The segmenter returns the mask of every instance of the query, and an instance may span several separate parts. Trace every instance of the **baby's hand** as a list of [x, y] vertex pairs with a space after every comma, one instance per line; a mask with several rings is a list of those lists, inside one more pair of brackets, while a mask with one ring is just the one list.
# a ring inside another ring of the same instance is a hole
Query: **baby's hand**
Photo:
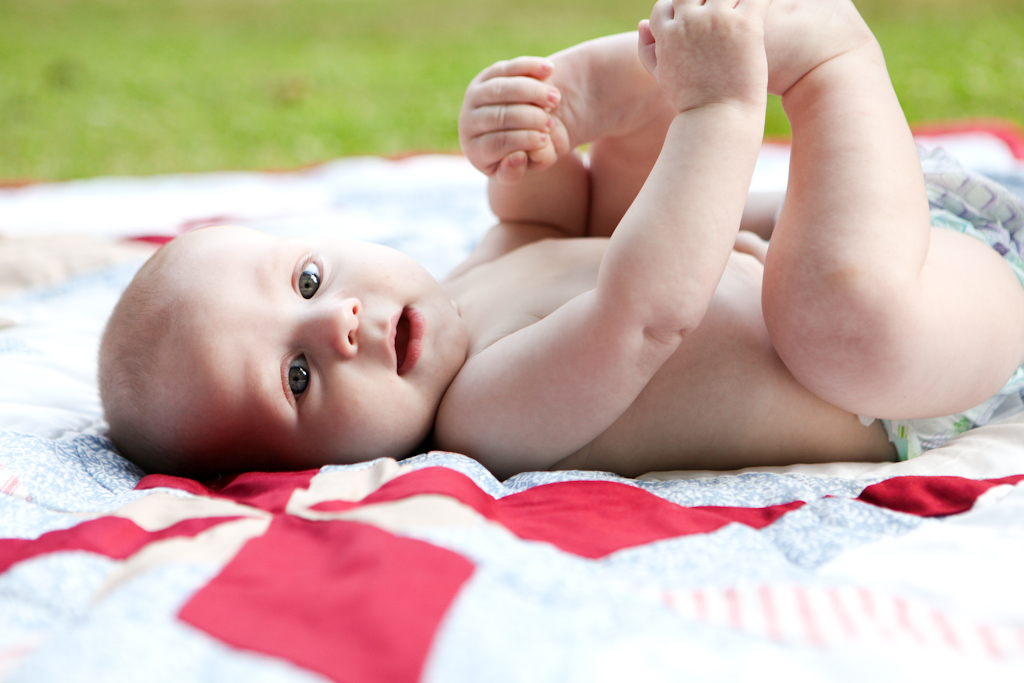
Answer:
[[639, 27], [639, 52], [641, 61], [659, 83], [666, 96], [680, 112], [713, 103], [747, 106], [764, 106], [767, 88], [767, 68], [764, 44], [764, 21], [771, 0], [658, 0], [652, 11], [651, 19], [642, 21]]
[[464, 154], [477, 169], [504, 183], [515, 183], [522, 179], [528, 170], [542, 170], [550, 166], [569, 149], [568, 135], [565, 127], [554, 112], [561, 98], [559, 90], [543, 81], [553, 73], [553, 65], [549, 60], [537, 57], [520, 57], [512, 60], [499, 62], [482, 71], [468, 86], [459, 119], [459, 137]]

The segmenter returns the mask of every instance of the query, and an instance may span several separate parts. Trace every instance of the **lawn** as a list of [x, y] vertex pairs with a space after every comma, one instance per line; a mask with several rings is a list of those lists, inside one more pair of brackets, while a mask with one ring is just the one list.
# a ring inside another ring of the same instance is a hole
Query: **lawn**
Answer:
[[[649, 12], [650, 0], [427, 0], [417, 3], [383, 3], [376, 0], [0, 0], [0, 179], [60, 179], [108, 174], [144, 174], [221, 169], [292, 168], [344, 155], [457, 150], [456, 118], [464, 86], [475, 73], [494, 60], [519, 54], [547, 54], [572, 43], [606, 33], [630, 30]], [[1024, 124], [1024, 3], [1019, 0], [862, 0], [858, 4], [884, 47], [897, 90], [912, 123], [970, 117], [996, 117]], [[772, 102], [766, 133], [785, 136], [787, 127], [778, 102]]]

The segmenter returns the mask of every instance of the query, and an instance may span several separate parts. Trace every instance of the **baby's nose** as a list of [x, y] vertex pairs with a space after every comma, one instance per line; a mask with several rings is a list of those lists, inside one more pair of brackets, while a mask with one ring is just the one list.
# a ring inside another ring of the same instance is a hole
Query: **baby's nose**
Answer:
[[354, 358], [358, 351], [358, 334], [362, 309], [361, 302], [355, 298], [347, 298], [333, 305], [326, 306], [319, 317], [319, 324], [325, 343], [329, 345], [331, 349], [347, 359]]

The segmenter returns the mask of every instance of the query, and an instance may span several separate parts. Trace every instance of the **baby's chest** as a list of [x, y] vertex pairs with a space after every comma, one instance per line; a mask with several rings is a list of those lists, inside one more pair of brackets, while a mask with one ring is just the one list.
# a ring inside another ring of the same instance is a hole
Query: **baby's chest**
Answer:
[[[470, 336], [470, 355], [475, 354], [502, 338], [546, 317], [570, 300], [596, 286], [599, 267], [607, 245], [607, 239], [548, 240], [533, 243], [480, 266], [464, 276], [450, 292], [457, 303]], [[762, 264], [750, 256], [734, 252], [710, 304], [706, 320], [717, 335], [758, 337], [756, 346], [761, 346], [763, 325], [760, 304]], [[699, 346], [703, 341], [717, 347], [719, 341], [701, 336], [694, 340]]]
[[470, 354], [477, 353], [498, 340], [544, 318], [575, 297], [595, 287], [598, 269], [606, 244], [604, 239], [575, 239], [571, 240], [547, 240], [530, 244], [476, 268], [458, 281], [449, 291], [458, 306], [470, 336]]

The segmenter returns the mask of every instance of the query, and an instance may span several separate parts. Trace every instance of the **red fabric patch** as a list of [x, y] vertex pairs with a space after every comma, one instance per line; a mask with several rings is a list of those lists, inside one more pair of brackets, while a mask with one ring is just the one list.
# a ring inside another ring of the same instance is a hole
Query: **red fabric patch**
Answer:
[[144, 530], [129, 519], [117, 517], [102, 517], [97, 519], [86, 521], [67, 529], [48, 532], [33, 540], [21, 539], [0, 539], [0, 572], [5, 571], [16, 563], [47, 553], [71, 551], [87, 551], [120, 560], [129, 557], [150, 543], [173, 537], [192, 537], [216, 525], [238, 517], [197, 518], [182, 521], [162, 530], [151, 532]]
[[450, 604], [473, 571], [473, 565], [460, 555], [417, 540], [398, 537], [369, 525], [343, 521], [314, 522], [280, 514], [263, 536], [250, 540], [220, 574], [197, 593], [179, 613], [181, 619], [234, 646], [285, 658], [340, 682], [410, 682], [418, 680], [435, 633]]
[[699, 533], [710, 533], [734, 521], [760, 530], [788, 512], [805, 504], [801, 501], [761, 508], [727, 507], [716, 506], [684, 507], [668, 501], [635, 486], [607, 481], [568, 481], [537, 486], [496, 500], [485, 493], [468, 477], [447, 468], [426, 468], [399, 477], [385, 484], [361, 502], [367, 504], [397, 500], [420, 494], [438, 494], [455, 498], [524, 539], [548, 542], [564, 551], [596, 559], [625, 548], [637, 546], [664, 539]]
[[174, 239], [174, 236], [162, 235], [142, 235], [128, 238], [128, 241], [134, 241], [150, 243], [162, 246]]
[[916, 135], [931, 136], [941, 136], [968, 133], [984, 133], [994, 136], [1006, 144], [1013, 156], [1017, 159], [1024, 160], [1024, 130], [1017, 124], [1011, 121], [996, 119], [971, 119], [960, 121], [915, 125], [912, 132]]
[[571, 481], [535, 487], [499, 500], [503, 513], [501, 521], [522, 538], [547, 541], [566, 551], [592, 558], [598, 558], [622, 549], [674, 537], [713, 532], [733, 522], [757, 529], [766, 527], [787, 513], [805, 505], [802, 501], [760, 508], [712, 506], [685, 507], [674, 504], [644, 490], [627, 485], [600, 481]]
[[195, 480], [187, 478], [161, 474], [154, 474], [143, 477], [136, 485], [134, 490], [148, 490], [158, 488], [171, 488], [197, 495], [211, 495], [212, 490]]
[[271, 512], [283, 512], [294, 490], [307, 488], [318, 470], [306, 470], [293, 472], [249, 472], [226, 477], [204, 484], [191, 479], [166, 475], [147, 475], [136, 485], [135, 490], [144, 490], [160, 487], [173, 488], [197, 495], [225, 498]]
[[915, 476], [895, 477], [867, 487], [857, 499], [864, 502], [900, 512], [926, 517], [944, 516], [965, 512], [971, 508], [980, 496], [992, 487], [1004, 484], [1015, 484], [1024, 479], [1024, 475], [1015, 475], [998, 479], [976, 480], [952, 476]]

